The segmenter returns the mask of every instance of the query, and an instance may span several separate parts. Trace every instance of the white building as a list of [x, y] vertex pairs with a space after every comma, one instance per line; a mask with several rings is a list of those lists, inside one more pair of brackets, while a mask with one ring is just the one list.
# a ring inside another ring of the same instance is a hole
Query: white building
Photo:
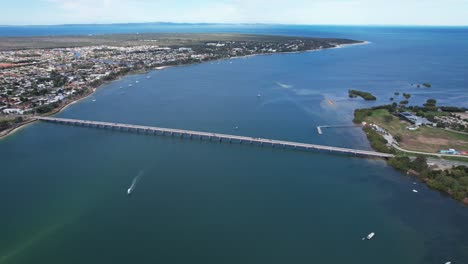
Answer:
[[1, 111], [5, 114], [19, 114], [21, 115], [25, 112], [21, 109], [13, 108], [8, 108]]

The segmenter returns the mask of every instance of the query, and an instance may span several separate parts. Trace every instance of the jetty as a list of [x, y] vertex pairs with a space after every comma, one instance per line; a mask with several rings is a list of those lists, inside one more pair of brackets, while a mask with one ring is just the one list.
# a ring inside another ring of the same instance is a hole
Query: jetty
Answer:
[[77, 126], [98, 128], [137, 133], [141, 133], [153, 135], [163, 135], [184, 138], [215, 141], [219, 142], [223, 142], [264, 146], [268, 146], [282, 148], [286, 148], [321, 151], [335, 153], [347, 154], [366, 157], [390, 158], [395, 156], [391, 154], [372, 151], [337, 147], [295, 142], [262, 138], [233, 135], [216, 133], [158, 127], [106, 122], [73, 119], [35, 116], [35, 119], [43, 121], [61, 124]]

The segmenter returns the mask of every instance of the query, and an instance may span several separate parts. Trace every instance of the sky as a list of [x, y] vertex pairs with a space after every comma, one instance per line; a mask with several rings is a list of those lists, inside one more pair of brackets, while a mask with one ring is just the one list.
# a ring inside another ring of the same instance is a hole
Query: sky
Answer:
[[11, 0], [0, 0], [0, 7], [2, 15], [0, 19], [0, 25], [36, 25], [69, 24], [120, 23], [147, 22], [239, 23], [305, 24], [364, 25], [468, 25], [468, 0], [281, 0], [161, 0]]

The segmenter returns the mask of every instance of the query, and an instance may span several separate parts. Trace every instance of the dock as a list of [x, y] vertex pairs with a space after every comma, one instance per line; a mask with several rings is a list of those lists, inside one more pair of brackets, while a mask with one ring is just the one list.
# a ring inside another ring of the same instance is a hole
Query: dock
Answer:
[[48, 117], [42, 117], [36, 116], [35, 119], [48, 122], [68, 125], [97, 128], [108, 129], [119, 131], [148, 134], [153, 135], [170, 136], [182, 138], [194, 139], [233, 143], [245, 144], [283, 148], [287, 148], [307, 150], [314, 150], [335, 153], [347, 154], [366, 157], [390, 158], [395, 156], [391, 154], [372, 151], [337, 147], [287, 141], [234, 135], [206, 132], [178, 129], [167, 128], [148, 126], [95, 121]]

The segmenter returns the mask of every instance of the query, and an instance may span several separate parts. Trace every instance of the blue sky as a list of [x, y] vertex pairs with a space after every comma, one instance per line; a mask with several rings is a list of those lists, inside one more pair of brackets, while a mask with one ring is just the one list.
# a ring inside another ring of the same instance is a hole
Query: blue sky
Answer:
[[0, 19], [0, 25], [38, 25], [84, 23], [118, 23], [141, 22], [201, 22], [224, 23], [270, 23], [293, 24], [336, 24], [353, 25], [357, 24], [400, 25], [468, 25], [468, 0], [295, 0], [194, 0], [190, 1], [184, 0], [14, 0], [1, 0], [0, 5], [2, 12]]

